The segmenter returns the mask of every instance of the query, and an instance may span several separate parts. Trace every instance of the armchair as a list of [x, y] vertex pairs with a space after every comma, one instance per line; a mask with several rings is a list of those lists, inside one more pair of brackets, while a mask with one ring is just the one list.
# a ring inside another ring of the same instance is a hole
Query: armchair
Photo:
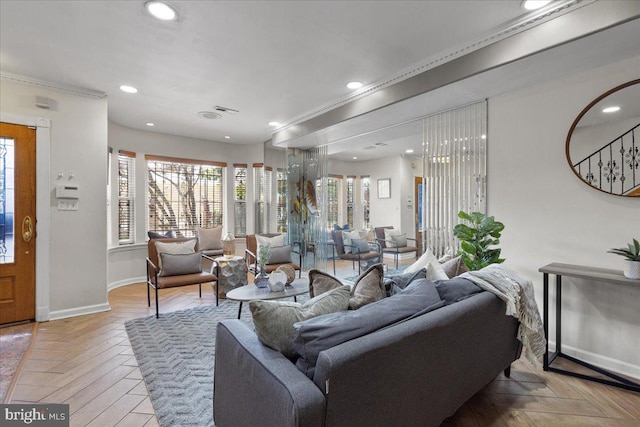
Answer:
[[[382, 262], [382, 254], [379, 243], [375, 242], [367, 242], [367, 248], [363, 248], [356, 245], [347, 245], [344, 243], [342, 230], [333, 230], [332, 235], [333, 245], [335, 249], [335, 253], [339, 259], [347, 260], [351, 260], [354, 270], [355, 268], [355, 262], [358, 261], [358, 274], [360, 274], [362, 269], [361, 262], [364, 261], [378, 260], [378, 262]], [[345, 248], [350, 248], [350, 253], [346, 253]], [[335, 257], [334, 259], [334, 275], [335, 273]]]
[[[395, 268], [398, 269], [398, 259], [400, 254], [409, 253], [414, 252], [417, 260], [418, 255], [417, 240], [412, 238], [405, 237], [405, 241], [404, 244], [396, 242], [395, 240], [385, 238], [385, 229], [392, 230], [394, 226], [386, 226], [382, 227], [376, 227], [375, 230], [376, 241], [379, 243], [383, 253], [388, 253], [393, 254], [395, 262]], [[415, 242], [415, 246], [407, 246], [406, 241], [411, 241]]]
[[[195, 251], [195, 238], [160, 238], [148, 240], [148, 257], [146, 258], [148, 306], [151, 306], [150, 288], [155, 289], [156, 318], [159, 317], [158, 289], [199, 284], [199, 297], [202, 295], [201, 283], [216, 282], [216, 307], [218, 303], [218, 280], [213, 272], [216, 265], [215, 261], [207, 255]], [[179, 244], [185, 244], [190, 241], [194, 241], [193, 248], [185, 248], [180, 253], [174, 252], [166, 252], [158, 249], [156, 242], [168, 244], [172, 243]], [[202, 265], [201, 260], [204, 258], [211, 262], [211, 267], [209, 271], [202, 271]]]
[[[302, 256], [299, 251], [292, 249], [290, 245], [283, 245], [281, 248], [289, 247], [289, 253], [283, 253], [287, 250], [282, 248], [282, 252], [276, 256], [276, 254], [270, 255], [274, 262], [267, 263], [265, 267], [266, 272], [270, 273], [274, 271], [279, 267], [283, 265], [289, 265], [298, 271], [299, 278], [301, 275]], [[247, 235], [246, 240], [245, 261], [247, 264], [248, 271], [255, 275], [259, 272], [257, 257], [257, 240], [256, 235]], [[292, 262], [291, 257], [292, 253], [297, 255], [299, 259], [299, 264]], [[262, 237], [273, 237], [280, 236], [280, 234], [263, 234]]]

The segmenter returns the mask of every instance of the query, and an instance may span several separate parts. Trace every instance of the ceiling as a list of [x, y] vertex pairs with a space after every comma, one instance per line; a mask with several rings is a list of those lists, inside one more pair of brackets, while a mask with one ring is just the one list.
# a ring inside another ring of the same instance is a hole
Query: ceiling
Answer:
[[[241, 144], [261, 143], [270, 139], [273, 129], [267, 122], [276, 121], [287, 124], [328, 108], [355, 94], [345, 84], [356, 79], [366, 85], [360, 92], [436, 58], [446, 57], [512, 27], [526, 17], [519, 0], [447, 1], [187, 1], [171, 0], [180, 15], [176, 22], [159, 22], [145, 13], [143, 1], [4, 1], [0, 1], [0, 69], [3, 73], [24, 76], [60, 85], [102, 92], [107, 95], [109, 120], [128, 127], [210, 140]], [[240, 111], [235, 114], [223, 113], [215, 120], [201, 118], [197, 112], [213, 110], [216, 105]], [[125, 94], [117, 88], [123, 84], [138, 87], [138, 94]], [[156, 124], [153, 128], [146, 127], [147, 121]]]

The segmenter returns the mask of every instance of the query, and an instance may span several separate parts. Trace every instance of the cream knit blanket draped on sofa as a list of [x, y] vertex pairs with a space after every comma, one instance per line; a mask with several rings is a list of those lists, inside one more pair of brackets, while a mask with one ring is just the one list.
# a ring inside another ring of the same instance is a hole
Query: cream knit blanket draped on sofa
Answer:
[[471, 281], [481, 288], [496, 295], [506, 303], [506, 315], [511, 315], [520, 321], [517, 338], [522, 342], [525, 357], [536, 366], [539, 362], [538, 358], [546, 351], [546, 343], [543, 326], [535, 299], [533, 287], [531, 281], [523, 279], [514, 272], [499, 264], [492, 264], [480, 270], [463, 273], [459, 277], [467, 279]]

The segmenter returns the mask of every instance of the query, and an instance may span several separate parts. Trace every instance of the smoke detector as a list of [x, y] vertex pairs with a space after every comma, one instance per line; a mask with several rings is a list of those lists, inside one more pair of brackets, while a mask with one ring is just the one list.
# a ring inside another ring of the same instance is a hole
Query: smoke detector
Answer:
[[213, 111], [201, 111], [197, 114], [201, 117], [207, 119], [211, 119], [211, 120], [220, 118], [223, 116], [222, 115]]

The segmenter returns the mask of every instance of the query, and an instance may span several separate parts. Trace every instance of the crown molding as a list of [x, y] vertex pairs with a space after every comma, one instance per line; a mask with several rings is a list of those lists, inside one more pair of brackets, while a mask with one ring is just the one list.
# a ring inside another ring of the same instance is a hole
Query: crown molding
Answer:
[[84, 88], [61, 84], [37, 79], [20, 75], [4, 72], [0, 72], [0, 79], [17, 83], [54, 90], [74, 95], [97, 99], [101, 99], [107, 96], [105, 92]]

